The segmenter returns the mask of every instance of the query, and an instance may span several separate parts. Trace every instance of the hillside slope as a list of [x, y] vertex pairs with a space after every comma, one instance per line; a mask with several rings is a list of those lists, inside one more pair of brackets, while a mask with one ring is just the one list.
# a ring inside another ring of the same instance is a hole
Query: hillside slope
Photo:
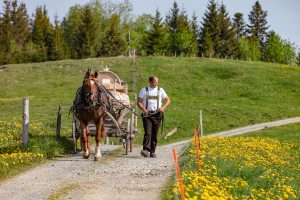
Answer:
[[[177, 133], [166, 140], [162, 140], [161, 143], [179, 140], [191, 137], [191, 129], [197, 125], [199, 120], [199, 109], [203, 111], [204, 134], [216, 132], [253, 124], [298, 116], [300, 108], [300, 69], [295, 67], [257, 62], [252, 62], [216, 59], [157, 57], [144, 57], [136, 59], [137, 79], [137, 90], [146, 85], [148, 80], [148, 76], [154, 74], [159, 77], [159, 85], [165, 89], [172, 101], [171, 105], [166, 113], [166, 131], [178, 127]], [[57, 107], [60, 103], [63, 108], [63, 128], [70, 128], [71, 117], [68, 117], [68, 112], [73, 100], [76, 90], [80, 85], [85, 72], [88, 67], [100, 70], [106, 65], [122, 79], [129, 84], [130, 96], [133, 97], [132, 88], [132, 59], [125, 57], [118, 57], [114, 58], [103, 58], [80, 60], [71, 60], [30, 64], [8, 65], [0, 73], [0, 115], [11, 116], [21, 116], [22, 97], [30, 95], [30, 114], [31, 122], [38, 121], [46, 122], [50, 127], [55, 127]]]

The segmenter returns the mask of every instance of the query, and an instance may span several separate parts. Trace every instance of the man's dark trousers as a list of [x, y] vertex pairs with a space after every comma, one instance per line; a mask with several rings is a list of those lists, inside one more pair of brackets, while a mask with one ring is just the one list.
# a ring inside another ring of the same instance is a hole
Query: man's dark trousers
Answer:
[[157, 143], [157, 136], [161, 121], [162, 115], [164, 113], [160, 112], [156, 112], [158, 113], [152, 115], [150, 112], [148, 117], [143, 117], [144, 136], [143, 145], [143, 150], [147, 150], [151, 153], [155, 153], [155, 151]]

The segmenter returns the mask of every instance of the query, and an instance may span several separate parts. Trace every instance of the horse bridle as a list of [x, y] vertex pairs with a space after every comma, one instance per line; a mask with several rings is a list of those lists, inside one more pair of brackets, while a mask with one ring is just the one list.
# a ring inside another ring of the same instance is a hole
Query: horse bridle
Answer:
[[[99, 107], [103, 105], [105, 105], [103, 98], [101, 94], [97, 80], [93, 79], [94, 83], [94, 85], [95, 83], [97, 88], [95, 92], [86, 92], [84, 87], [85, 99], [84, 97], [85, 102], [90, 106], [88, 107], [94, 108], [94, 109], [99, 106]], [[88, 79], [85, 79], [85, 85], [87, 80]], [[92, 96], [92, 99], [88, 98], [91, 96]], [[100, 94], [100, 98], [98, 97], [99, 95], [97, 94]]]

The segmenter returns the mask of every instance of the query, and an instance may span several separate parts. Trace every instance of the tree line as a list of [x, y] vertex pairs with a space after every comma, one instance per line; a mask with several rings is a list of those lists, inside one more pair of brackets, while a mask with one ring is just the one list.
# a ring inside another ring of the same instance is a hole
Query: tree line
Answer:
[[176, 0], [164, 18], [157, 9], [154, 15], [145, 14], [135, 17], [132, 13], [132, 4], [127, 0], [120, 3], [113, 3], [107, 0], [95, 0], [84, 5], [77, 5], [70, 7], [68, 12], [60, 22], [57, 16], [52, 24], [45, 6], [37, 7], [32, 17], [28, 15], [25, 3], [20, 3], [16, 0], [3, 0], [4, 4], [0, 17], [0, 64], [49, 61], [65, 59], [78, 59], [94, 57], [127, 55], [127, 52], [134, 49], [138, 55], [193, 56], [227, 58], [249, 60], [257, 60], [294, 65], [300, 64], [300, 52], [296, 53], [295, 44], [281, 38], [279, 34], [269, 29], [267, 18], [267, 11], [263, 9], [259, 1], [255, 2], [248, 16], [249, 23], [246, 24], [242, 13], [235, 13], [231, 19], [224, 3], [219, 4], [214, 0], [209, 0], [203, 18], [198, 21], [195, 11], [190, 20], [184, 8], [179, 8]]

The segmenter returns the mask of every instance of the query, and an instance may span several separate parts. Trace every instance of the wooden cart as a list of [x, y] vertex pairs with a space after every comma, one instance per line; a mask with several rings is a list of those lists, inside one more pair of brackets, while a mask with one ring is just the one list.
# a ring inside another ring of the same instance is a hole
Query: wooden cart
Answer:
[[[111, 95], [109, 94], [112, 105], [113, 111], [108, 112], [104, 120], [104, 126], [106, 131], [107, 137], [117, 137], [121, 139], [123, 143], [125, 150], [125, 154], [127, 155], [129, 150], [131, 153], [133, 143], [134, 135], [137, 131], [137, 116], [126, 107], [130, 107], [136, 104], [136, 98], [134, 103], [130, 102], [128, 94], [128, 88], [126, 84], [114, 73], [107, 68], [106, 67], [103, 71], [99, 71], [97, 79], [107, 90]], [[77, 146], [81, 133], [79, 120], [73, 115], [72, 128], [72, 136], [74, 144], [74, 152], [77, 153]], [[88, 126], [90, 136], [95, 136], [96, 128], [94, 124], [90, 123]]]

